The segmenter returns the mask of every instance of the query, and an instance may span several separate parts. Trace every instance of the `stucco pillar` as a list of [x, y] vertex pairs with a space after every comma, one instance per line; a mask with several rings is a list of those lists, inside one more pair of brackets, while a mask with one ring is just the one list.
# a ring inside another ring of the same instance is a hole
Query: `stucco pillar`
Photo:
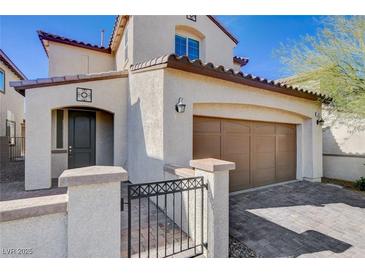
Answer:
[[26, 110], [27, 108], [26, 117], [26, 135], [25, 158], [25, 189], [30, 190], [50, 188], [51, 186], [51, 114], [51, 110], [43, 107], [42, 102], [38, 102], [36, 98], [32, 98], [27, 95], [26, 98]]
[[206, 184], [208, 184], [207, 207], [207, 242], [208, 246], [207, 251], [207, 257], [214, 258], [228, 258], [229, 238], [229, 170], [235, 169], [235, 163], [216, 159], [209, 158], [207, 159], [191, 160], [189, 165], [195, 169], [195, 176], [203, 176]]
[[120, 257], [120, 237], [121, 229], [120, 225], [121, 221], [120, 216], [121, 192], [120, 188], [121, 182], [128, 179], [128, 174], [123, 168], [112, 166], [93, 166], [89, 167], [72, 169], [64, 171], [59, 178], [59, 187], [68, 187], [68, 212], [67, 221], [68, 257], [98, 257], [111, 258]]
[[302, 127], [303, 127], [302, 133], [303, 149], [302, 154], [303, 152], [303, 179], [309, 181], [320, 182], [322, 175], [322, 127], [316, 123], [316, 118], [314, 118], [305, 120]]
[[126, 163], [124, 162], [123, 161], [123, 151], [125, 151], [125, 147], [126, 145], [123, 141], [121, 137], [122, 136], [124, 135], [123, 132], [126, 128], [126, 125], [123, 124], [124, 121], [122, 116], [114, 114], [114, 120], [113, 118], [114, 123], [113, 130], [114, 137], [113, 138], [114, 145], [113, 164], [116, 166], [122, 166]]

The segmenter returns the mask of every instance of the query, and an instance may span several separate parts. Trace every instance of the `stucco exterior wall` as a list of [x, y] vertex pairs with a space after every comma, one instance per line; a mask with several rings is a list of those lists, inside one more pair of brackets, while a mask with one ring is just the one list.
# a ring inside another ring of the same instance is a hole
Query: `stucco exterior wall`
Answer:
[[130, 181], [134, 183], [140, 183], [149, 181], [160, 178], [160, 171], [163, 172], [164, 158], [164, 137], [163, 139], [164, 121], [163, 115], [164, 101], [163, 91], [164, 87], [164, 75], [163, 70], [153, 70], [143, 73], [134, 73], [129, 76], [131, 93], [130, 91], [128, 114], [128, 171]]
[[68, 168], [68, 153], [66, 152], [58, 153], [52, 152], [51, 155], [51, 178], [54, 179], [58, 178], [61, 174], [62, 172]]
[[[292, 123], [297, 125], [297, 132], [301, 141], [297, 144], [301, 146], [298, 150], [297, 176], [299, 180], [303, 178], [318, 181], [322, 175], [322, 133], [321, 128], [315, 124], [315, 112], [320, 112], [321, 106], [319, 102], [299, 98], [237, 84], [226, 81], [205, 77], [172, 69], [166, 69], [164, 77], [164, 127], [169, 130], [164, 130], [164, 158], [167, 163], [172, 163], [186, 166], [192, 157], [192, 127], [193, 115], [202, 114], [212, 115], [217, 117], [267, 121]], [[183, 97], [187, 107], [184, 114], [176, 113], [174, 107], [179, 97]], [[210, 104], [203, 113], [202, 105], [196, 104]], [[220, 105], [218, 111], [216, 103]], [[230, 110], [226, 105], [231, 105]]]
[[[361, 177], [365, 177], [365, 130], [361, 128], [355, 131], [351, 130], [346, 124], [350, 122], [344, 117], [337, 117], [336, 121], [329, 120], [323, 131], [323, 160], [324, 176], [330, 178], [354, 181]], [[364, 121], [359, 121], [358, 124], [364, 124]]]
[[342, 180], [349, 181], [353, 181], [357, 180], [361, 177], [365, 177], [365, 158], [355, 157], [349, 157], [329, 156], [323, 155], [323, 171], [324, 177], [329, 178]]
[[204, 35], [201, 45], [201, 58], [203, 62], [211, 62], [217, 65], [222, 65], [228, 68], [233, 68], [233, 50], [236, 44], [220, 29], [206, 16], [197, 16], [197, 22], [186, 19], [185, 15], [177, 16], [133, 16], [133, 63], [142, 62], [156, 57], [175, 52], [175, 39], [176, 27], [192, 28]]
[[[56, 258], [67, 257], [67, 213], [58, 213], [56, 214], [43, 215], [41, 216], [21, 219], [0, 223], [0, 243], [2, 252], [0, 253], [0, 257], [31, 258]], [[31, 249], [32, 253], [30, 254], [4, 254], [3, 251], [12, 249]]]
[[[298, 162], [297, 171], [297, 178], [319, 181], [322, 176], [322, 128], [316, 124], [315, 112], [320, 112], [321, 104], [317, 102], [242, 85], [172, 69], [157, 69], [148, 71], [133, 73], [130, 78], [131, 84], [131, 104], [134, 109], [129, 116], [133, 127], [129, 128], [130, 135], [129, 142], [129, 168], [131, 181], [136, 178], [138, 182], [143, 181], [164, 179], [163, 164], [176, 164], [182, 166], [188, 166], [193, 154], [192, 133], [193, 115], [203, 115], [219, 117], [289, 123], [297, 125], [298, 150], [297, 157]], [[183, 98], [186, 105], [185, 113], [176, 113], [175, 106], [179, 97]], [[135, 163], [144, 167], [143, 174], [132, 170]], [[140, 145], [138, 149], [136, 143]]]
[[306, 118], [306, 117], [296, 113], [268, 107], [263, 107], [255, 105], [240, 104], [228, 103], [194, 103], [193, 107], [193, 111], [194, 115], [206, 116], [213, 117], [222, 117], [236, 119], [241, 119], [261, 121], [276, 122], [283, 123], [302, 124]]
[[115, 70], [115, 65], [114, 56], [110, 54], [87, 49], [63, 44], [54, 42], [49, 42], [48, 52], [49, 64], [49, 73], [48, 73], [50, 77], [55, 76], [71, 75], [80, 74], [84, 74], [100, 72], [105, 72]]
[[23, 123], [24, 115], [24, 97], [9, 86], [9, 81], [16, 81], [20, 80], [8, 67], [4, 65], [4, 63], [0, 61], [0, 67], [5, 73], [5, 94], [0, 91], [0, 136], [6, 136], [6, 119], [12, 120], [16, 122], [16, 137], [21, 136], [21, 124]]
[[[113, 134], [114, 142], [113, 165], [122, 166], [126, 165], [127, 155], [127, 108], [128, 78], [119, 78], [116, 79], [96, 81], [32, 89], [27, 91], [25, 100], [28, 111], [26, 117], [27, 121], [26, 133], [27, 137], [25, 173], [25, 185], [27, 190], [34, 189], [49, 188], [51, 183], [51, 139], [52, 124], [51, 113], [53, 109], [68, 107], [91, 107], [107, 111], [114, 114], [114, 129]], [[79, 102], [75, 100], [77, 87], [91, 88], [93, 101], [91, 103]]]

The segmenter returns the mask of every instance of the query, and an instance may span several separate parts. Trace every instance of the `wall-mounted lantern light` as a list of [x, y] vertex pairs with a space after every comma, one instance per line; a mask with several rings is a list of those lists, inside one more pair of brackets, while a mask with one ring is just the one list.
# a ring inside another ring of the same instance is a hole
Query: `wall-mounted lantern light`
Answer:
[[183, 99], [181, 96], [178, 100], [177, 105], [176, 103], [175, 108], [176, 112], [180, 113], [184, 113], [185, 112], [186, 104], [183, 103]]
[[320, 113], [318, 111], [317, 113], [316, 111], [315, 116], [317, 119], [316, 124], [317, 122], [317, 125], [323, 126], [324, 122], [324, 121]]

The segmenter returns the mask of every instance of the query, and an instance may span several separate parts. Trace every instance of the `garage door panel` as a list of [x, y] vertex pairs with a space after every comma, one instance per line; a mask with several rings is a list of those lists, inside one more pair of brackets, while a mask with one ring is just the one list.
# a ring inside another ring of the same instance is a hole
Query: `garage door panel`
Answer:
[[265, 185], [270, 183], [274, 183], [276, 179], [276, 172], [275, 167], [273, 168], [264, 169], [256, 170], [254, 171], [252, 188], [253, 187], [255, 187]]
[[297, 179], [296, 178], [295, 166], [291, 165], [289, 166], [285, 165], [283, 166], [278, 166], [276, 172], [277, 180], [280, 181], [284, 181]]
[[254, 167], [255, 169], [270, 168], [275, 168], [275, 153], [271, 153], [260, 153], [255, 155], [254, 158]]
[[215, 119], [198, 117], [194, 117], [193, 122], [193, 129], [194, 133], [215, 133], [220, 134], [221, 128], [219, 119]]
[[251, 123], [246, 121], [232, 120], [222, 120], [222, 132], [226, 134], [227, 133], [241, 133], [248, 134], [250, 133]]
[[194, 159], [207, 158], [211, 157], [214, 158], [220, 158], [220, 135], [218, 134], [212, 135], [211, 133], [210, 135], [206, 134], [194, 134], [193, 141], [193, 157]]
[[235, 191], [243, 189], [248, 187], [250, 183], [250, 159], [249, 154], [243, 154], [245, 155], [237, 154], [231, 154], [229, 155], [222, 155], [221, 159], [228, 161], [231, 161], [236, 163], [236, 169], [231, 171], [230, 172], [230, 191]]
[[281, 135], [295, 135], [296, 133], [296, 129], [295, 125], [278, 124], [276, 124], [276, 134]]
[[233, 154], [229, 155], [222, 155], [221, 159], [223, 160], [235, 162], [236, 164], [236, 169], [230, 172], [233, 173], [237, 171], [242, 171], [240, 170], [249, 171], [250, 169], [250, 158], [249, 154], [239, 155], [241, 154]]
[[270, 123], [256, 122], [254, 123], [253, 124], [253, 134], [268, 135], [275, 135], [275, 124]]
[[293, 137], [293, 136], [288, 135], [290, 136], [277, 136], [278, 146], [277, 150], [280, 152], [283, 151], [284, 153], [284, 151], [288, 152], [292, 152], [296, 150], [296, 141]]
[[277, 182], [295, 179], [296, 175], [296, 126], [288, 124], [280, 124], [264, 122], [248, 121], [213, 118], [198, 118], [194, 117], [194, 136], [193, 141], [194, 153], [193, 151], [194, 158], [201, 158], [212, 157], [234, 162], [236, 163], [236, 169], [230, 172], [230, 191], [234, 191], [271, 184]]
[[249, 154], [250, 148], [250, 136], [248, 135], [236, 134], [232, 134], [230, 135], [223, 135], [222, 138], [222, 154]]
[[253, 136], [254, 142], [253, 140], [254, 146], [254, 153], [271, 152], [275, 152], [275, 145], [276, 139], [275, 141], [275, 136]]
[[250, 175], [249, 171], [242, 171], [238, 172], [230, 173], [229, 177], [230, 177], [229, 191], [232, 192], [250, 188]]
[[278, 152], [276, 158], [276, 164], [279, 165], [286, 165], [290, 164], [295, 163], [296, 159], [296, 155], [291, 152]]

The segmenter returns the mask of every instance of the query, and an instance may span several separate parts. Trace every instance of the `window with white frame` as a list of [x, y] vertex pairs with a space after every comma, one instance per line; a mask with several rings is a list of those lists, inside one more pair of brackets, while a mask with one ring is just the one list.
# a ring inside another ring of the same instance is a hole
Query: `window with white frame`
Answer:
[[0, 92], [6, 93], [5, 92], [5, 73], [4, 71], [0, 69]]
[[194, 60], [199, 59], [199, 41], [196, 40], [191, 38], [185, 37], [181, 35], [176, 34], [175, 37], [175, 54], [178, 56], [188, 56], [190, 60]]

